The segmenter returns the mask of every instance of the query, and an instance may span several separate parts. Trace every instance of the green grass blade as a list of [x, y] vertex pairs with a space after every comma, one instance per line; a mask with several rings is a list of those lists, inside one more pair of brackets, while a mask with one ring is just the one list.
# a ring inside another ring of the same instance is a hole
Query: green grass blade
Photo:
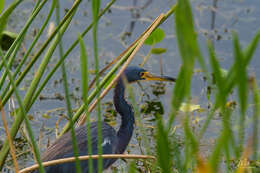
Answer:
[[233, 34], [234, 36], [234, 45], [235, 61], [236, 67], [237, 73], [236, 71], [237, 77], [238, 89], [238, 93], [240, 102], [241, 112], [243, 114], [245, 114], [247, 103], [247, 83], [248, 79], [247, 78], [247, 73], [246, 69], [247, 65], [246, 66], [244, 55], [240, 46], [239, 43], [238, 39], [237, 34]]
[[[222, 155], [222, 152], [224, 152], [225, 148], [229, 146], [228, 145], [231, 139], [230, 140], [230, 136], [234, 135], [231, 132], [231, 128], [230, 119], [231, 111], [227, 109], [222, 109], [221, 111], [223, 115], [223, 121], [222, 119], [223, 124], [223, 128], [219, 137], [216, 141], [215, 148], [214, 146], [213, 151], [211, 155], [209, 160], [210, 160], [211, 169], [215, 171], [216, 172], [218, 172], [218, 168], [220, 164], [220, 160]], [[227, 153], [226, 154], [227, 156]]]
[[[244, 51], [245, 59], [245, 65], [248, 65], [251, 60], [256, 49], [257, 48], [260, 37], [260, 29], [256, 34], [255, 36], [247, 47]], [[235, 85], [236, 77], [236, 69], [235, 64], [234, 64], [229, 71], [228, 76], [227, 74], [227, 79], [229, 79], [225, 82], [227, 83], [226, 86], [226, 92], [230, 92], [234, 86]]]
[[184, 121], [184, 126], [185, 140], [186, 146], [184, 146], [188, 148], [188, 151], [186, 151], [185, 162], [185, 169], [187, 169], [189, 164], [190, 164], [191, 160], [192, 162], [194, 158], [195, 159], [198, 153], [199, 147], [198, 149], [198, 144], [195, 138], [190, 129], [189, 124], [189, 116], [190, 116], [187, 112], [187, 114]]
[[136, 173], [136, 166], [135, 161], [131, 161], [130, 166], [129, 164], [128, 172], [131, 173]]
[[[88, 111], [88, 103], [89, 105], [88, 96], [88, 89], [89, 91], [88, 84], [89, 77], [88, 72], [88, 60], [87, 53], [85, 47], [85, 45], [80, 34], [78, 35], [78, 39], [80, 43], [81, 57], [80, 55], [81, 61], [81, 72], [82, 86], [82, 90], [84, 105], [86, 117], [86, 126], [87, 132], [88, 146], [88, 155], [92, 156], [92, 142], [90, 124], [90, 115]], [[93, 160], [90, 156], [90, 158], [88, 161], [89, 168], [89, 172], [93, 172]]]
[[244, 51], [245, 57], [245, 64], [247, 65], [250, 61], [251, 60], [258, 45], [260, 37], [260, 31], [259, 29], [255, 36], [252, 40], [251, 42]]
[[245, 118], [246, 114], [247, 98], [247, 81], [248, 81], [247, 77], [247, 73], [246, 69], [247, 65], [246, 65], [244, 56], [241, 50], [242, 50], [239, 44], [238, 38], [237, 34], [234, 33], [233, 35], [234, 39], [234, 51], [236, 70], [236, 79], [238, 86], [238, 94], [240, 105], [240, 116], [238, 133], [239, 137], [239, 146], [238, 150], [241, 154], [243, 150], [243, 147], [245, 135]]
[[210, 57], [210, 62], [213, 72], [213, 74], [215, 78], [217, 87], [218, 87], [218, 92], [216, 98], [216, 108], [218, 108], [220, 106], [224, 107], [224, 106], [226, 102], [228, 92], [225, 92], [224, 88], [225, 86], [224, 79], [221, 72], [221, 68], [219, 64], [215, 55], [215, 52], [213, 46], [211, 42], [208, 42], [208, 49]]
[[[92, 0], [92, 18], [94, 23], [93, 28], [93, 44], [94, 54], [95, 64], [96, 82], [96, 86], [98, 89], [100, 84], [99, 81], [99, 69], [98, 44], [97, 34], [98, 28], [98, 17], [100, 5], [100, 0]], [[98, 119], [97, 123], [98, 129], [98, 154], [101, 155], [102, 153], [102, 145], [101, 147], [102, 142], [102, 138], [101, 127], [102, 129], [101, 123], [102, 119], [101, 118], [101, 109], [100, 102], [98, 99], [97, 108], [97, 115]], [[98, 160], [98, 172], [101, 173], [103, 170], [102, 166], [103, 166], [102, 162], [103, 162], [101, 157], [99, 157]], [[97, 94], [97, 98], [99, 98], [100, 94], [100, 90], [98, 90]]]
[[[64, 87], [65, 96], [67, 111], [69, 116], [69, 120], [71, 123], [71, 130], [72, 146], [74, 155], [76, 159], [75, 160], [76, 173], [80, 173], [82, 172], [79, 159], [78, 158], [79, 156], [77, 142], [74, 125], [73, 126], [72, 119], [72, 111], [70, 97], [68, 83], [66, 71], [65, 62], [63, 62], [61, 67], [62, 71], [62, 76]], [[57, 36], [58, 36], [59, 44], [59, 52], [60, 58], [62, 58], [64, 53], [63, 50], [62, 39], [60, 33], [60, 31]], [[57, 24], [60, 23], [60, 8], [59, 1], [57, 1], [56, 8], [56, 22]]]
[[127, 87], [129, 95], [129, 99], [131, 102], [132, 107], [133, 107], [135, 118], [135, 122], [138, 122], [138, 131], [140, 131], [140, 133], [142, 140], [141, 142], [144, 144], [145, 152], [145, 153], [141, 151], [142, 153], [140, 154], [145, 154], [150, 155], [151, 153], [149, 140], [147, 136], [145, 127], [144, 127], [142, 122], [144, 121], [140, 118], [142, 118], [140, 114], [139, 108], [136, 102], [135, 95], [133, 89], [133, 87], [129, 85]]
[[156, 150], [157, 154], [158, 164], [162, 170], [162, 172], [172, 173], [172, 155], [170, 146], [171, 146], [170, 142], [168, 138], [168, 132], [164, 127], [162, 120], [162, 118], [159, 118], [157, 121], [157, 125], [156, 142]]
[[260, 100], [259, 89], [257, 85], [257, 81], [256, 81], [255, 77], [253, 77], [251, 82], [252, 86], [253, 94], [254, 107], [253, 124], [253, 137], [252, 135], [253, 141], [253, 147], [252, 145], [253, 153], [253, 160], [257, 160], [258, 154], [259, 154], [258, 147], [259, 149], [258, 144], [259, 127], [259, 122], [260, 116], [259, 118], [260, 112]]
[[[193, 72], [195, 58], [199, 56], [200, 55], [197, 41], [197, 37], [194, 30], [191, 7], [188, 0], [179, 0], [178, 3], [176, 10], [175, 17], [175, 24], [177, 39], [178, 46], [179, 50], [182, 60], [183, 64], [181, 68], [181, 70], [178, 76], [176, 84], [173, 92], [172, 103], [172, 111], [171, 109], [169, 124], [168, 122], [169, 130], [177, 111], [181, 103], [184, 99], [185, 97], [189, 97], [190, 91], [191, 79]], [[177, 95], [177, 92], [181, 92], [179, 93]], [[178, 78], [181, 77], [183, 78]]]

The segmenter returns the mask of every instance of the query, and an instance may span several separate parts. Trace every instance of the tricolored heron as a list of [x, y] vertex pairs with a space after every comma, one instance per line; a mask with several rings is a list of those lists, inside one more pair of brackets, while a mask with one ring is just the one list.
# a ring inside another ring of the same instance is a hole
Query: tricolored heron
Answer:
[[[156, 76], [152, 75], [143, 68], [132, 66], [134, 67], [127, 67], [118, 80], [114, 90], [114, 95], [113, 99], [115, 108], [117, 112], [121, 115], [121, 125], [118, 131], [117, 131], [105, 122], [102, 122], [102, 126], [101, 130], [102, 134], [102, 148], [103, 154], [122, 154], [125, 150], [132, 136], [134, 128], [134, 113], [131, 106], [127, 102], [124, 97], [125, 89], [125, 85], [126, 81], [130, 83], [138, 81], [150, 80], [163, 81], [175, 81], [175, 79], [170, 77], [164, 76]], [[42, 160], [47, 161], [69, 157], [73, 157], [72, 139], [70, 133], [66, 133], [54, 142], [51, 146], [47, 148], [43, 155]], [[83, 125], [75, 129], [77, 141], [79, 155], [88, 155], [88, 146], [86, 125]], [[73, 162], [71, 163], [67, 163], [50, 166], [46, 167], [45, 169], [47, 173], [70, 173], [75, 172], [75, 163]], [[98, 131], [97, 121], [90, 124], [91, 132], [92, 154], [98, 154], [98, 139], [97, 135]], [[106, 169], [116, 161], [116, 159], [103, 159], [103, 169]], [[81, 166], [82, 172], [86, 173], [89, 171], [88, 165], [88, 161], [81, 161]], [[93, 160], [93, 166], [94, 172], [97, 172], [97, 160]]]

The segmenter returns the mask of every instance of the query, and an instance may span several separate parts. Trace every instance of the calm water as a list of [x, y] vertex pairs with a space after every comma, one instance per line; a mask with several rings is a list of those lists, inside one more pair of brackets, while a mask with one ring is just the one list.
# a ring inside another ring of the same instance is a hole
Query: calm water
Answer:
[[[195, 24], [199, 37], [200, 46], [204, 56], [207, 57], [206, 39], [213, 38], [217, 54], [223, 69], [228, 69], [233, 62], [232, 31], [236, 31], [238, 33], [242, 46], [247, 45], [260, 27], [260, 6], [260, 0], [219, 0], [215, 10], [215, 20], [212, 19], [213, 0], [191, 0]], [[99, 24], [98, 40], [99, 45], [100, 67], [102, 67], [109, 62], [123, 51], [127, 45], [134, 41], [159, 14], [167, 11], [171, 5], [176, 3], [172, 0], [158, 1], [140, 0], [136, 3], [133, 1], [119, 1], [115, 3], [110, 12], [103, 16]], [[48, 141], [52, 141], [55, 137], [55, 125], [60, 118], [64, 113], [65, 101], [56, 99], [58, 95], [64, 96], [62, 83], [60, 82], [61, 74], [59, 70], [53, 79], [49, 82], [47, 87], [42, 93], [41, 97], [46, 99], [37, 101], [32, 108], [30, 112], [34, 117], [32, 123], [37, 137], [42, 132], [43, 137], [42, 141], [43, 145], [42, 150]], [[161, 27], [165, 32], [166, 36], [164, 40], [154, 47], [158, 47], [167, 48], [167, 52], [161, 56], [153, 55], [145, 66], [146, 69], [154, 73], [160, 74], [162, 72], [170, 76], [177, 76], [181, 63], [175, 36], [174, 23], [174, 18], [172, 15]], [[157, 96], [152, 93], [154, 87], [161, 87], [154, 83], [144, 83], [141, 88], [135, 84], [136, 91], [135, 95], [139, 105], [144, 106], [146, 102], [161, 103], [164, 109], [164, 117], [167, 121], [170, 105], [171, 95], [174, 84], [167, 84], [164, 88], [165, 94]], [[81, 103], [80, 76], [80, 59], [79, 49], [77, 46], [72, 52], [66, 61], [70, 84], [70, 91], [72, 95], [73, 107], [77, 108]], [[84, 1], [73, 20], [72, 24], [63, 37], [63, 43], [64, 49], [68, 48], [77, 36], [77, 32], [80, 32], [91, 23], [91, 1]], [[207, 85], [203, 80], [203, 76], [199, 73], [194, 73], [192, 84], [192, 102], [199, 105], [203, 108], [207, 109], [208, 102], [206, 94]], [[8, 27], [9, 30], [17, 32], [22, 28], [33, 6], [33, 0], [28, 0], [22, 3], [11, 18]], [[217, 115], [206, 135], [202, 145], [202, 150], [209, 151], [211, 142], [208, 140], [208, 136], [213, 139], [217, 136], [221, 126], [220, 118]], [[249, 72], [256, 75], [259, 80], [260, 74], [259, 61], [260, 49], [258, 48], [248, 69]], [[138, 65], [143, 62], [143, 57], [148, 53], [150, 46], [144, 45], [139, 52], [132, 63], [132, 65]], [[94, 68], [91, 31], [84, 39], [91, 63]], [[131, 142], [130, 153], [140, 153], [139, 143], [136, 137], [139, 133], [138, 127]], [[148, 126], [153, 126], [153, 112], [149, 112], [141, 115], [143, 123]], [[44, 19], [50, 5], [51, 0], [33, 25], [34, 30], [38, 28]], [[109, 105], [112, 100], [112, 92], [110, 92], [103, 101], [103, 110], [110, 109]], [[31, 155], [22, 157], [21, 162], [25, 166], [33, 164]], [[72, 4], [72, 0], [62, 1], [61, 7], [63, 15], [66, 8], [70, 8]], [[32, 39], [32, 34], [26, 36], [25, 47], [27, 47]], [[197, 116], [203, 120], [206, 113], [194, 113], [194, 120]], [[56, 51], [53, 57], [53, 65], [59, 57], [58, 51]], [[63, 119], [59, 123], [59, 130], [67, 122]], [[120, 122], [118, 116], [115, 122], [111, 121], [117, 127]], [[181, 136], [182, 132], [182, 128], [177, 128], [177, 134]], [[47, 31], [42, 37], [42, 43], [47, 37]], [[174, 123], [178, 126], [181, 122], [181, 117]], [[110, 1], [103, 0], [101, 8]], [[249, 109], [248, 116], [251, 117], [253, 111]], [[28, 83], [22, 83], [21, 88], [26, 87]], [[251, 135], [251, 129], [247, 128], [247, 134]], [[199, 129], [199, 125], [194, 125], [195, 131]], [[236, 94], [232, 94], [232, 99], [237, 99]], [[44, 114], [49, 114], [49, 119], [43, 117]], [[152, 129], [148, 128], [149, 134], [154, 133]], [[248, 128], [252, 122], [246, 121]], [[3, 138], [3, 131], [1, 127], [1, 138]], [[136, 24], [131, 28], [131, 22]], [[125, 34], [131, 32], [131, 37]], [[158, 65], [162, 63], [163, 70]], [[7, 0], [8, 5], [12, 0]], [[53, 16], [52, 21], [56, 21]], [[196, 68], [200, 68], [197, 63]], [[95, 120], [95, 115], [91, 117]], [[24, 146], [24, 150], [29, 149]], [[103, 115], [107, 112], [103, 111]], [[234, 122], [239, 121], [234, 119]]]

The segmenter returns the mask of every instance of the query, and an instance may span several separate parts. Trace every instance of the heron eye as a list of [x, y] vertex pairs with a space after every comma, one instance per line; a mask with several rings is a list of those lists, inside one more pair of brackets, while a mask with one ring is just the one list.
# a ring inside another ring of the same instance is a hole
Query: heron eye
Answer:
[[144, 72], [140, 72], [140, 76], [143, 78], [145, 73]]

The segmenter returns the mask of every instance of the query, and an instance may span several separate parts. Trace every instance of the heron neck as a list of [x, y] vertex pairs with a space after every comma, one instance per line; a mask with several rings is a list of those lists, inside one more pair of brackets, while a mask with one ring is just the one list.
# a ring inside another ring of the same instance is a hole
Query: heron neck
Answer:
[[118, 144], [119, 146], [117, 147], [118, 151], [116, 152], [120, 153], [123, 153], [127, 146], [132, 136], [134, 127], [134, 113], [133, 113], [131, 105], [129, 105], [125, 99], [124, 94], [125, 96], [125, 87], [124, 83], [122, 79], [119, 79], [116, 86], [115, 85], [114, 96], [114, 103], [116, 110], [121, 116], [121, 125], [117, 133], [118, 139], [119, 139]]

